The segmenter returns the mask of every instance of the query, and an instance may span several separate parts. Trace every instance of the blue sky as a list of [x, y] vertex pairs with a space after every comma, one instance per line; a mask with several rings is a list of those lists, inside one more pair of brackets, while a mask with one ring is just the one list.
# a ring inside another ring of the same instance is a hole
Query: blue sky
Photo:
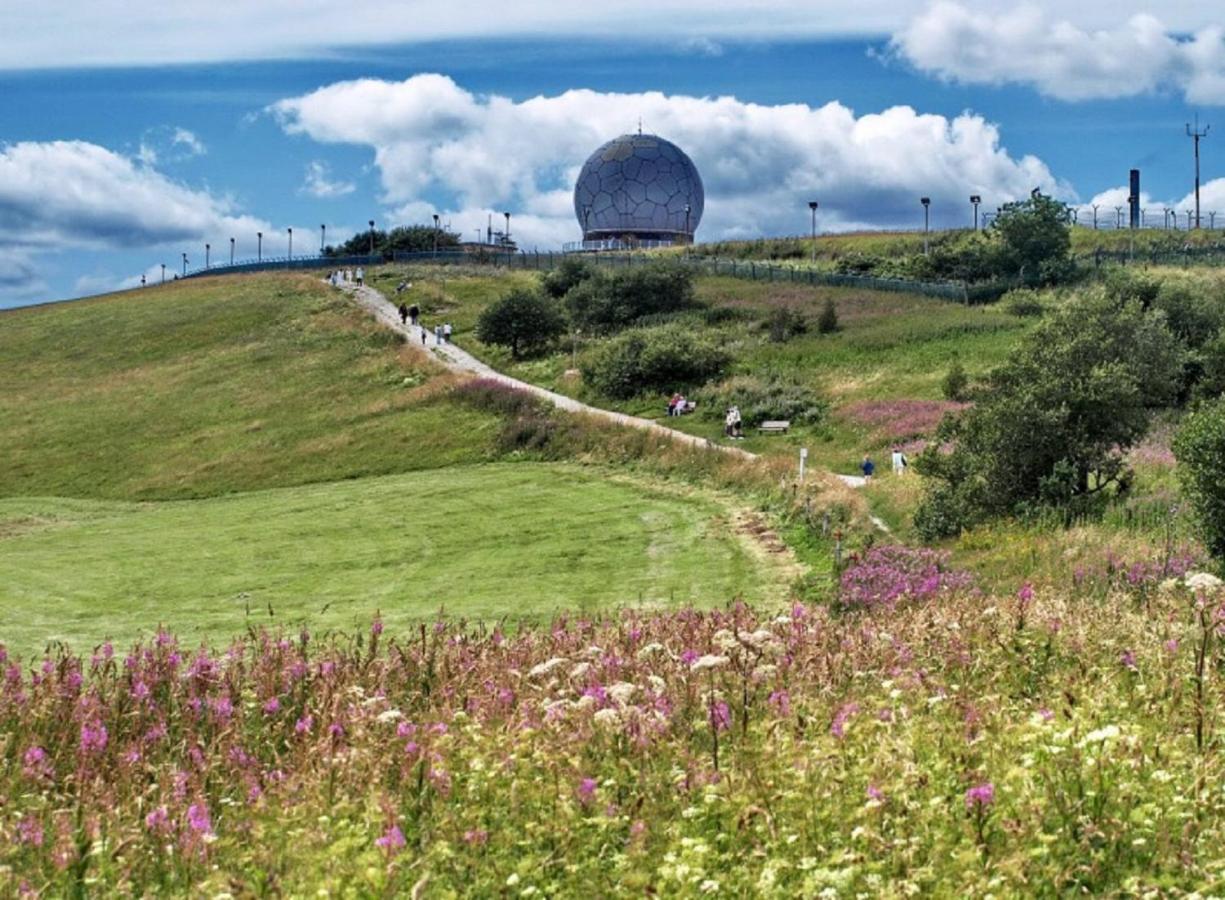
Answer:
[[[709, 203], [698, 239], [807, 232], [807, 199], [820, 197], [822, 229], [921, 225], [920, 194], [931, 194], [936, 225], [965, 225], [969, 193], [982, 193], [988, 208], [1041, 186], [1072, 202], [1115, 206], [1130, 166], [1142, 167], [1147, 204], [1184, 206], [1191, 182], [1191, 147], [1182, 127], [1197, 114], [1210, 123], [1225, 100], [1225, 49], [1207, 6], [1182, 21], [1121, 20], [1106, 7], [1066, 22], [1057, 8], [1030, 7], [1029, 18], [1005, 21], [950, 2], [932, 5], [869, 3], [887, 28], [784, 34], [714, 23], [706, 32], [669, 26], [658, 37], [556, 34], [486, 34], [379, 43], [380, 33], [336, 47], [243, 46], [241, 59], [225, 59], [225, 46], [156, 52], [203, 61], [169, 65], [137, 40], [132, 55], [74, 69], [69, 52], [38, 69], [25, 57], [0, 60], [0, 307], [75, 296], [176, 270], [185, 251], [192, 267], [203, 263], [205, 241], [213, 245], [213, 260], [228, 260], [231, 235], [239, 257], [255, 255], [255, 231], [265, 230], [265, 254], [284, 254], [288, 226], [295, 231], [295, 255], [317, 247], [322, 222], [330, 239], [346, 237], [372, 217], [382, 226], [428, 221], [435, 210], [468, 238], [493, 210], [512, 210], [512, 230], [523, 246], [545, 249], [579, 236], [568, 202], [574, 171], [601, 141], [643, 124], [684, 147], [702, 169]], [[1214, 131], [1201, 146], [1206, 210], [1219, 208], [1225, 226], [1225, 147]], [[736, 4], [715, 4], [730, 17]]]

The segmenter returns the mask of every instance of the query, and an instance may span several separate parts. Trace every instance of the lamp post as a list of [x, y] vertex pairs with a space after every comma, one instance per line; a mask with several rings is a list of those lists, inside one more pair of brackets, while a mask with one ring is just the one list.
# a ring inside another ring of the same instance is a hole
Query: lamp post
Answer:
[[187, 270], [188, 259], [187, 255], [184, 251], [182, 254], [182, 258], [183, 276], [185, 277]]
[[505, 237], [507, 242], [509, 245], [511, 238], [511, 228], [510, 230], [511, 213], [507, 211], [503, 213], [506, 224]]
[[[1201, 132], [1199, 128], [1197, 114], [1194, 130], [1189, 122], [1186, 126], [1186, 136], [1193, 138], [1194, 148], [1195, 178], [1194, 184], [1195, 206], [1195, 228], [1200, 229], [1200, 164], [1199, 141], [1208, 134], [1210, 126], [1206, 126]], [[1192, 226], [1188, 220], [1188, 230]]]
[[231, 268], [234, 264], [235, 260], [235, 238], [231, 236], [230, 241], [230, 262]]
[[[1129, 230], [1129, 259], [1134, 259], [1134, 244], [1135, 228], [1131, 227]], [[1128, 197], [1128, 209], [1135, 209], [1138, 201], [1138, 198], [1133, 195]]]
[[141, 286], [142, 288], [146, 287], [146, 275], [142, 272], [141, 279]]
[[1210, 223], [1210, 230], [1215, 228], [1215, 224], [1214, 226], [1215, 218], [1215, 211], [1209, 211]]
[[1146, 208], [1141, 207], [1139, 211], [1140, 216], [1139, 221], [1139, 226], [1142, 230], [1145, 226], [1145, 222]]
[[287, 262], [292, 262], [292, 243], [293, 231], [292, 227], [287, 228], [288, 234], [288, 255]]
[[166, 266], [163, 262], [161, 265], [161, 283], [165, 283], [165, 274]]
[[925, 196], [920, 198], [920, 202], [924, 210], [924, 255], [929, 255], [929, 219], [930, 197]]
[[210, 253], [211, 247], [209, 243], [206, 243], [205, 247], [206, 251], [206, 264], [205, 266], [206, 270], [210, 268]]
[[435, 213], [432, 215], [434, 223], [433, 246], [433, 254], [436, 258], [438, 251], [439, 230], [440, 224], [440, 219], [439, 214]]
[[812, 200], [807, 203], [811, 214], [811, 239], [812, 243], [811, 252], [811, 259], [815, 264], [816, 256], [816, 213], [820, 203], [816, 200]]
[[979, 205], [981, 202], [981, 196], [976, 194], [970, 196], [969, 200], [973, 208], [974, 231], [976, 232], [980, 229], [978, 227], [979, 213]]
[[685, 219], [685, 233], [689, 244], [693, 244], [693, 236], [690, 228], [691, 214], [691, 205], [687, 202], [684, 207]]
[[262, 262], [262, 231], [257, 233], [257, 262]]
[[321, 234], [320, 255], [321, 257], [325, 254], [326, 240], [326, 224], [321, 224]]
[[1093, 230], [1098, 230], [1098, 216], [1097, 218], [1098, 205], [1092, 205], [1091, 207], [1093, 215]]
[[1121, 230], [1122, 226], [1123, 206], [1116, 206], [1116, 230]]
[[370, 231], [370, 246], [369, 255], [373, 257], [375, 250], [375, 238], [374, 227], [375, 223], [374, 220], [369, 220], [368, 223]]
[[[1192, 210], [1185, 210], [1184, 212], [1187, 218], [1187, 231], [1191, 230], [1192, 226]], [[1198, 226], [1198, 219], [1197, 221], [1197, 228]]]

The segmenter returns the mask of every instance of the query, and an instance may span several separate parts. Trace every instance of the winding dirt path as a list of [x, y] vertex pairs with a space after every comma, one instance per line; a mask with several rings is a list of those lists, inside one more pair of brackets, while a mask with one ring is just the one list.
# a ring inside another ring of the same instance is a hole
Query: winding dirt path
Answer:
[[[404, 335], [416, 345], [421, 345], [424, 331], [426, 348], [445, 366], [452, 371], [493, 379], [541, 398], [564, 410], [596, 416], [621, 425], [651, 431], [677, 441], [730, 454], [745, 459], [759, 459], [758, 455], [734, 446], [722, 445], [701, 437], [675, 430], [650, 420], [592, 406], [566, 396], [514, 378], [494, 369], [454, 344], [437, 344], [433, 332], [427, 332], [420, 326], [402, 324], [396, 306], [377, 290], [371, 287], [342, 282], [340, 288], [349, 294], [382, 324]], [[859, 476], [829, 473], [850, 487], [864, 487], [864, 479]], [[884, 522], [872, 515], [873, 523], [884, 532], [889, 530]]]

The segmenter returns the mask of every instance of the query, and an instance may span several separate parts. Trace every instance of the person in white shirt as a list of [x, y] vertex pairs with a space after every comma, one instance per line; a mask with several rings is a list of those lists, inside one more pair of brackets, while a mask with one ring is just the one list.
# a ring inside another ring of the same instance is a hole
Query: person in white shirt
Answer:
[[900, 447], [894, 447], [892, 451], [892, 465], [893, 473], [900, 476], [904, 474], [908, 465], [908, 461], [905, 455], [902, 451]]

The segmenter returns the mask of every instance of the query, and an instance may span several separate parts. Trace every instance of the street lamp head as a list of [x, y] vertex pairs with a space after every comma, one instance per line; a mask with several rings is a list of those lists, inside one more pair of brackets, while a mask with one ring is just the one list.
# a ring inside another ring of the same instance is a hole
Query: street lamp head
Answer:
[[814, 200], [808, 202], [808, 206], [810, 209], [815, 211], [819, 205], [818, 201]]
[[368, 220], [368, 224], [371, 229], [373, 229], [375, 225], [375, 224], [374, 220]]
[[929, 206], [931, 201], [929, 197], [924, 196], [920, 198], [920, 202], [924, 207]]
[[971, 195], [969, 199], [971, 203], [976, 204], [981, 203], [981, 195]]

